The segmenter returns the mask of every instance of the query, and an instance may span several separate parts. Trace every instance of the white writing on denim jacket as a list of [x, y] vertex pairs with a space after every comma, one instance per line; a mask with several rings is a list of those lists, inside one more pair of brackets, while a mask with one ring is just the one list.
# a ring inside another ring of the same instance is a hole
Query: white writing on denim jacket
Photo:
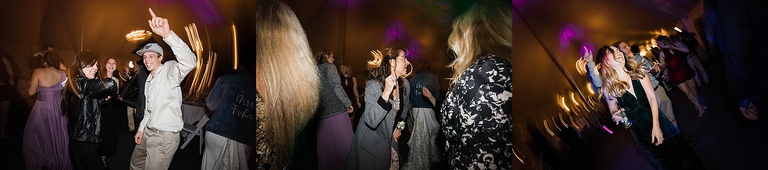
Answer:
[[236, 117], [246, 119], [250, 120], [248, 121], [253, 121], [255, 117], [254, 116], [256, 115], [249, 114], [249, 111], [255, 109], [255, 101], [253, 101], [244, 97], [245, 93], [245, 91], [241, 91], [237, 96], [235, 101], [234, 102], [231, 107], [232, 111], [232, 114]]

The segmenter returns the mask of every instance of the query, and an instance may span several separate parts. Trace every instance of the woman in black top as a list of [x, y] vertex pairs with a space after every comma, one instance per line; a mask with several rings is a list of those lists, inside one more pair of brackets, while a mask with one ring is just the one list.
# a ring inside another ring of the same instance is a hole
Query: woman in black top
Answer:
[[446, 137], [446, 149], [449, 166], [453, 169], [512, 169], [512, 69], [511, 65], [512, 39], [512, 20], [509, 1], [505, 2], [495, 1], [479, 1], [464, 14], [454, 20], [453, 29], [448, 41], [449, 46], [455, 53], [455, 60], [449, 65], [455, 72], [452, 77], [451, 87], [441, 109], [442, 121], [442, 131]]
[[102, 115], [100, 106], [108, 99], [116, 96], [117, 89], [114, 80], [110, 79], [101, 79], [98, 75], [98, 64], [97, 60], [99, 56], [91, 52], [83, 51], [78, 54], [72, 67], [68, 82], [67, 95], [67, 114], [69, 118], [68, 129], [70, 140], [69, 147], [72, 164], [74, 169], [104, 169], [105, 165], [103, 164], [99, 150], [102, 140], [100, 133], [102, 131], [101, 122]]

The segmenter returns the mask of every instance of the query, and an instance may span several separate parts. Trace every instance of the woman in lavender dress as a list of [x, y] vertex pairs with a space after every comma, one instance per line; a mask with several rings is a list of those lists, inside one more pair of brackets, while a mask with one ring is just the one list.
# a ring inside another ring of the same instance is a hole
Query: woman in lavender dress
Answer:
[[28, 95], [33, 95], [38, 94], [37, 99], [31, 111], [25, 127], [23, 141], [23, 154], [26, 164], [27, 169], [33, 169], [37, 170], [45, 168], [50, 169], [72, 169], [68, 149], [68, 136], [66, 131], [67, 119], [61, 109], [61, 104], [63, 92], [63, 85], [67, 79], [66, 74], [57, 67], [52, 66], [47, 63], [60, 63], [60, 58], [57, 53], [49, 52], [44, 55], [42, 59], [42, 68], [34, 69], [28, 90]]

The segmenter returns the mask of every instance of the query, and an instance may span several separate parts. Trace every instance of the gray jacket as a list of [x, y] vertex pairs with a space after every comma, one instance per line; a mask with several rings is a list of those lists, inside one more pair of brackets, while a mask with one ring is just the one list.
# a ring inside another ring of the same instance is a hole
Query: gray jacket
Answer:
[[[382, 169], [389, 169], [391, 162], [391, 146], [397, 151], [398, 145], [394, 140], [392, 135], [395, 127], [395, 118], [398, 111], [394, 109], [394, 100], [384, 101], [381, 97], [383, 89], [383, 83], [378, 80], [370, 80], [366, 82], [366, 88], [364, 100], [365, 104], [365, 109], [359, 122], [356, 130], [353, 143], [346, 161], [346, 169], [371, 169], [375, 170]], [[410, 91], [408, 80], [401, 78], [404, 91], [400, 91], [404, 96], [400, 99], [404, 106], [399, 110], [403, 110], [401, 118], [406, 119], [407, 113], [411, 108], [410, 97], [408, 92]]]
[[320, 63], [318, 67], [321, 77], [320, 99], [320, 103], [317, 110], [317, 113], [321, 120], [329, 117], [334, 116], [342, 112], [346, 111], [347, 107], [351, 106], [351, 102], [346, 93], [341, 85], [340, 77], [336, 68], [334, 64], [330, 63]]

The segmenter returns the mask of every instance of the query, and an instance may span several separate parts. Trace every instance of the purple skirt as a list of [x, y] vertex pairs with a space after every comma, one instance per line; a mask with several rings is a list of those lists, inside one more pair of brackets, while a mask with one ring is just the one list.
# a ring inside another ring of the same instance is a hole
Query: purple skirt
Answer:
[[318, 122], [317, 143], [317, 147], [318, 169], [323, 170], [329, 169], [336, 170], [345, 168], [345, 161], [350, 149], [354, 135], [350, 120], [346, 111], [342, 112], [342, 113], [323, 119]]
[[68, 119], [62, 113], [60, 107], [61, 103], [60, 99], [53, 99], [45, 101], [40, 101], [42, 94], [41, 94], [32, 109], [26, 124], [23, 139], [23, 154], [26, 164], [26, 169], [42, 169], [43, 167], [54, 170], [65, 170], [72, 169], [71, 162], [69, 155], [68, 146], [69, 138], [67, 132], [67, 123]]

